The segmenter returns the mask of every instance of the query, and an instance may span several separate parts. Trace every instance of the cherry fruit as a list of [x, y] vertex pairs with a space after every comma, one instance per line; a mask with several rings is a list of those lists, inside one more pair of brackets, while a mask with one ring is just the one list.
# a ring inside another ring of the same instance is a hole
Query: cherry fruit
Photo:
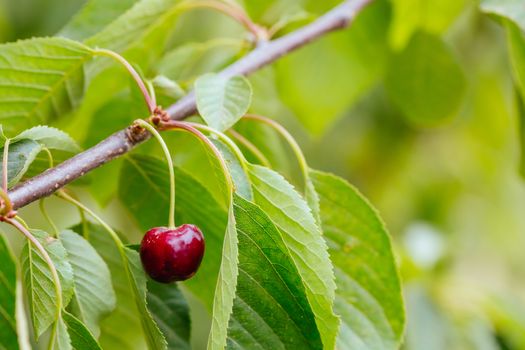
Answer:
[[168, 283], [176, 281], [182, 281], [191, 278], [196, 272], [199, 267], [202, 260], [205, 248], [205, 244], [203, 234], [197, 226], [189, 224], [185, 224], [175, 228], [161, 227], [156, 227], [149, 230], [145, 235], [141, 243], [140, 250], [140, 255], [143, 267], [149, 276], [154, 280], [163, 283]]

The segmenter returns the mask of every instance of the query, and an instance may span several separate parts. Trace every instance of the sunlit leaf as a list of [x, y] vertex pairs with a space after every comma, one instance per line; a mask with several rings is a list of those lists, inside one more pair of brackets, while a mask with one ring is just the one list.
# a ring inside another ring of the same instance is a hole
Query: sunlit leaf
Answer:
[[[33, 323], [35, 334], [37, 338], [49, 327], [56, 318], [57, 314], [57, 302], [55, 294], [55, 284], [49, 267], [37, 249], [31, 245], [30, 248], [27, 242], [20, 257], [24, 279], [24, 284], [27, 295]], [[63, 306], [67, 306], [73, 294], [74, 284], [73, 270], [68, 260], [67, 252], [61, 242], [40, 230], [31, 230], [31, 233], [37, 238], [51, 258], [59, 275], [62, 291]]]
[[259, 166], [250, 166], [250, 178], [252, 182], [255, 202], [269, 217], [276, 225], [282, 234], [285, 243], [297, 268], [305, 286], [308, 299], [313, 311], [319, 331], [325, 347], [330, 348], [334, 346], [339, 324], [339, 320], [333, 311], [335, 292], [335, 278], [326, 243], [312, 213], [306, 202], [282, 176], [272, 170]]
[[507, 38], [509, 49], [509, 54], [513, 70], [514, 76], [515, 81], [521, 92], [525, 98], [525, 35], [514, 23], [508, 22], [506, 26], [507, 32]]
[[149, 349], [154, 350], [158, 350], [167, 349], [167, 341], [154, 320], [151, 313], [148, 308], [147, 301], [147, 278], [141, 264], [139, 254], [135, 251], [128, 248], [125, 248], [126, 257], [129, 271], [133, 280], [129, 281], [130, 287], [134, 293], [134, 297], [141, 319], [142, 326], [145, 334]]
[[238, 196], [234, 196], [233, 210], [225, 240], [225, 247], [214, 307], [213, 320], [209, 341], [209, 349], [219, 349], [225, 346], [230, 349], [323, 349], [321, 339], [312, 309], [308, 302], [305, 288], [300, 275], [278, 229], [260, 208]]
[[[276, 84], [281, 98], [311, 134], [320, 135], [353, 104], [381, 78], [387, 62], [388, 54], [387, 35], [388, 31], [389, 5], [385, 2], [375, 1], [362, 13], [358, 15], [351, 27], [344, 31], [332, 34], [308, 45], [300, 50], [285, 56], [276, 63]], [[315, 3], [324, 6], [325, 2], [315, 1]], [[276, 103], [272, 99], [266, 103]]]
[[66, 311], [62, 311], [61, 316], [58, 321], [55, 339], [55, 344], [54, 349], [59, 350], [101, 350], [101, 348], [94, 337], [82, 322]]
[[154, 58], [158, 58], [163, 51], [167, 40], [175, 27], [175, 21], [178, 15], [184, 11], [184, 2], [169, 0], [142, 0], [137, 2], [120, 16], [105, 27], [100, 31], [85, 40], [86, 44], [93, 47], [101, 47], [125, 54], [127, 58], [134, 62], [139, 63], [142, 68], [146, 67], [152, 62]]
[[[147, 348], [156, 350], [167, 349], [166, 341], [159, 329], [147, 307], [146, 294], [146, 277], [137, 252], [128, 248], [116, 245], [105, 230], [99, 226], [91, 224], [86, 226], [80, 225], [74, 229], [88, 236], [90, 241], [106, 262], [111, 272], [114, 288], [117, 298], [117, 309], [108, 317], [102, 321], [100, 342], [102, 346], [111, 348], [115, 346], [119, 348], [123, 346], [130, 349], [143, 349], [147, 343]], [[116, 328], [115, 321], [120, 326]]]
[[214, 71], [223, 66], [243, 49], [243, 40], [224, 38], [219, 38], [203, 42], [193, 42], [181, 45], [166, 53], [159, 61], [156, 66], [159, 73], [177, 81], [182, 80], [187, 80], [209, 72]]
[[344, 349], [362, 348], [371, 349], [398, 349], [403, 335], [405, 318], [399, 278], [389, 236], [378, 214], [363, 197], [342, 178], [312, 170], [310, 174], [316, 191], [319, 197], [320, 213], [324, 236], [328, 244], [330, 257], [334, 265], [337, 285], [335, 307], [335, 311], [341, 318], [341, 325], [337, 342], [339, 348]]
[[412, 35], [420, 30], [434, 34], [441, 34], [456, 20], [465, 6], [465, 0], [442, 0], [438, 1], [428, 0], [392, 0], [393, 16], [392, 25], [389, 37], [392, 45], [395, 49], [403, 49], [409, 41]]
[[71, 345], [73, 349], [84, 350], [101, 350], [101, 348], [94, 337], [83, 323], [72, 315], [67, 312], [63, 312], [62, 317], [66, 325], [68, 334], [69, 334]]
[[2, 73], [0, 77], [0, 120], [4, 125], [5, 132], [17, 132], [34, 125], [47, 122], [54, 118], [65, 115], [78, 105], [84, 92], [84, 67], [86, 63], [92, 56], [92, 51], [81, 44], [69, 40], [57, 38], [37, 38], [33, 39], [0, 45], [0, 69]]
[[247, 111], [250, 105], [252, 92], [251, 87], [247, 79], [241, 76], [237, 76], [230, 78], [221, 77], [221, 75], [209, 73], [198, 78], [195, 83], [195, 91], [198, 111], [208, 125], [220, 131], [227, 130], [237, 122]]
[[[232, 178], [236, 193], [240, 196], [248, 200], [253, 200], [253, 195], [251, 187], [249, 181], [248, 175], [245, 170], [236, 156], [228, 146], [222, 142], [217, 140], [211, 140], [215, 145], [220, 152], [225, 161], [228, 168], [230, 174]], [[217, 176], [223, 177], [222, 173]]]
[[25, 130], [13, 138], [12, 141], [14, 142], [25, 139], [32, 140], [49, 149], [61, 150], [68, 152], [76, 152], [80, 151], [80, 148], [74, 139], [71, 138], [67, 133], [55, 128], [47, 126], [38, 126]]
[[157, 104], [163, 106], [168, 106], [172, 104], [177, 100], [184, 96], [185, 92], [178, 83], [162, 75], [157, 75], [154, 79], [150, 80], [155, 92]]
[[71, 344], [71, 339], [67, 329], [67, 326], [61, 316], [57, 321], [55, 338], [54, 345], [53, 349], [62, 350], [73, 350], [73, 348]]
[[68, 259], [73, 269], [74, 277], [74, 297], [75, 303], [74, 307], [77, 312], [77, 316], [94, 335], [98, 336], [100, 332], [99, 325], [100, 321], [112, 311], [115, 307], [116, 299], [112, 284], [109, 270], [105, 262], [91, 245], [82, 237], [76, 233], [70, 230], [65, 230], [60, 233], [60, 239], [68, 253]]
[[212, 324], [208, 341], [208, 349], [224, 349], [227, 343], [227, 337], [228, 325], [233, 308], [233, 301], [236, 289], [237, 279], [239, 273], [238, 268], [238, 238], [236, 228], [235, 218], [233, 210], [233, 203], [231, 203], [228, 213], [228, 222], [224, 238], [224, 244], [222, 248], [222, 256], [214, 296], [212, 316]]
[[144, 333], [142, 329], [140, 318], [134, 298], [134, 295], [125, 272], [125, 268], [122, 259], [116, 246], [106, 231], [100, 226], [89, 223], [86, 225], [78, 225], [72, 229], [76, 232], [82, 233], [94, 247], [106, 263], [110, 271], [114, 290], [116, 295], [116, 309], [106, 318], [100, 324], [101, 333], [99, 339], [101, 347], [105, 349], [119, 349], [142, 350], [146, 348]]
[[392, 100], [398, 105], [409, 121], [417, 125], [431, 126], [438, 124], [451, 117], [459, 108], [466, 85], [462, 70], [452, 52], [440, 38], [423, 32], [419, 32], [413, 36], [405, 49], [392, 58], [386, 80], [387, 91]]
[[[38, 153], [42, 150], [42, 146], [33, 140], [25, 139], [9, 145], [8, 153], [7, 160], [8, 158], [7, 164], [8, 186], [11, 187], [19, 181], [27, 171], [29, 167], [36, 157]], [[3, 161], [4, 150], [4, 146], [0, 150], [1, 157]], [[3, 169], [0, 169], [0, 175], [3, 175]]]
[[82, 40], [97, 33], [121, 15], [133, 5], [138, 0], [89, 0], [79, 12], [69, 21], [65, 27], [61, 29], [57, 35], [75, 40]]

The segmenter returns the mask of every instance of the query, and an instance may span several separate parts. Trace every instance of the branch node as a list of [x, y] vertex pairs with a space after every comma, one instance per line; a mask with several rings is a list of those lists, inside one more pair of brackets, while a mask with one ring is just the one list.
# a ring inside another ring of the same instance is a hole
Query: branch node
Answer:
[[138, 123], [134, 122], [133, 124], [126, 129], [126, 133], [127, 137], [131, 144], [135, 144], [139, 143], [144, 140], [148, 137], [148, 132], [141, 126]]

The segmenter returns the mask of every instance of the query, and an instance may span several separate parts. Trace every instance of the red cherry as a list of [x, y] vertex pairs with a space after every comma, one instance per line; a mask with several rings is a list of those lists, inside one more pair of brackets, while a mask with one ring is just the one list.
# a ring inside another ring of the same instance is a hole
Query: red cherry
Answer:
[[165, 227], [156, 227], [149, 230], [145, 235], [141, 243], [140, 252], [141, 261], [145, 271], [154, 280], [163, 283], [167, 283], [189, 279], [194, 275], [199, 267], [202, 260], [205, 248], [204, 236], [197, 226], [189, 224], [185, 224], [173, 229]]

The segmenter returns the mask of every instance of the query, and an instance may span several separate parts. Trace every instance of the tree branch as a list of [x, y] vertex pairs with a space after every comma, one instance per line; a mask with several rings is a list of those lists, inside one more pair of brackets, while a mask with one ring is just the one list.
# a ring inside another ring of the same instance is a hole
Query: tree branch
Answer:
[[[9, 191], [9, 195], [14, 209], [23, 207], [38, 199], [49, 195], [76, 179], [83, 176], [88, 172], [130, 151], [136, 146], [152, 136], [148, 133], [137, 134], [132, 128], [128, 128], [117, 132], [93, 147], [84, 151], [56, 166], [28, 180]], [[320, 37], [329, 32], [346, 27], [354, 18], [356, 14], [372, 0], [347, 0], [313, 22], [283, 37], [261, 44], [251, 52], [219, 73], [226, 78], [237, 75], [247, 75], [271, 63], [286, 54]], [[181, 120], [196, 113], [196, 103], [194, 93], [191, 92], [166, 110], [173, 120]]]

